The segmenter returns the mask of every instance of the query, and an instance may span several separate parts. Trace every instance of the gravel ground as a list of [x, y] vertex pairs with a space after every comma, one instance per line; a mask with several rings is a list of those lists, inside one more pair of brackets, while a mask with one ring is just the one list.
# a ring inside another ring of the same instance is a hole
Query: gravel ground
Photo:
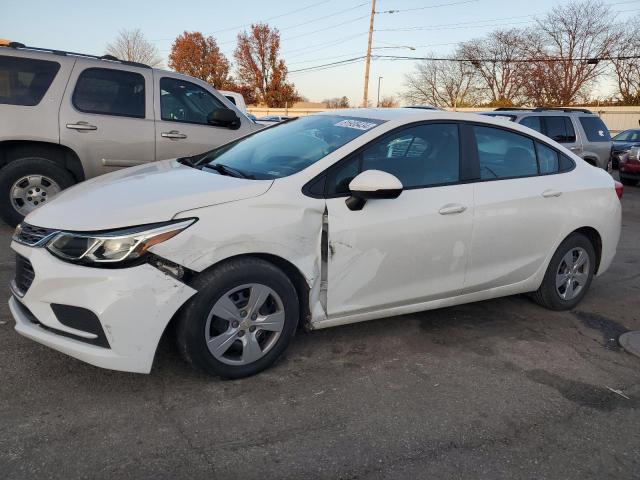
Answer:
[[[640, 328], [640, 188], [625, 188], [623, 234], [614, 266], [594, 282], [587, 296], [574, 312], [547, 312], [524, 297], [506, 298], [298, 335], [287, 356], [276, 367], [254, 377], [238, 381], [219, 381], [191, 371], [180, 359], [170, 341], [161, 346], [151, 375], [126, 374], [94, 368], [16, 335], [6, 303], [0, 307], [0, 479], [58, 478], [251, 479], [397, 479], [406, 478], [569, 479], [640, 478], [640, 360], [619, 348], [616, 339], [623, 331]], [[0, 285], [7, 285], [13, 273], [13, 255], [7, 246], [0, 253]], [[0, 244], [8, 246], [11, 230], [0, 225]], [[607, 389], [622, 390], [629, 400]]]

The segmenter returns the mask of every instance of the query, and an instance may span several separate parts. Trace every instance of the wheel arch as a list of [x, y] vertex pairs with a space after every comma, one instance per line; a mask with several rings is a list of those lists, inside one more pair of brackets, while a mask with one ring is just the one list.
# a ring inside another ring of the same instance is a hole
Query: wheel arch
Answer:
[[594, 275], [598, 273], [600, 265], [602, 253], [602, 238], [599, 232], [594, 228], [590, 226], [584, 226], [574, 230], [570, 234], [565, 237], [565, 239], [574, 233], [578, 233], [582, 234], [588, 238], [593, 246], [596, 254], [596, 261], [594, 271]]
[[[244, 253], [235, 255], [222, 259], [203, 270], [199, 272], [193, 272], [192, 277], [185, 283], [190, 284], [198, 276], [222, 265], [228, 262], [244, 258], [258, 258], [268, 262], [280, 269], [291, 281], [296, 291], [298, 298], [300, 313], [300, 317], [299, 328], [308, 329], [311, 321], [310, 298], [310, 287], [305, 277], [296, 265], [280, 256], [267, 253], [255, 252], [257, 253]], [[164, 337], [175, 328], [176, 321], [184, 307], [187, 305], [188, 301], [176, 311], [171, 319], [165, 327], [162, 337]]]
[[70, 148], [60, 144], [49, 142], [25, 140], [7, 140], [0, 143], [0, 167], [6, 166], [5, 165], [20, 158], [37, 156], [46, 158], [62, 166], [72, 174], [77, 182], [85, 180], [84, 168], [80, 159], [76, 152]]

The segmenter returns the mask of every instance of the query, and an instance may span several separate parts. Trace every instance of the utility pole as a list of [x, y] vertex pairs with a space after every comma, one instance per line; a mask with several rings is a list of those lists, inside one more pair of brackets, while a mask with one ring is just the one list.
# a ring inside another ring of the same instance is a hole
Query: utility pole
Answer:
[[368, 97], [369, 75], [371, 58], [372, 42], [372, 37], [374, 28], [374, 24], [376, 0], [372, 0], [372, 4], [368, 37], [368, 45], [366, 58], [365, 65], [365, 81], [364, 86], [363, 107], [367, 108], [368, 104]]
[[376, 107], [379, 107], [380, 105], [380, 89], [382, 76], [378, 76], [378, 83], [377, 98], [377, 102]]

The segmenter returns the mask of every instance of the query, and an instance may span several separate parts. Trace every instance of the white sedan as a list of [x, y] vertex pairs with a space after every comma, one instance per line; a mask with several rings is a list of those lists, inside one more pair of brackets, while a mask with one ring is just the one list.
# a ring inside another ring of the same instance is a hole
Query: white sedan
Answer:
[[18, 333], [99, 367], [149, 373], [160, 337], [171, 324], [183, 356], [197, 368], [229, 379], [250, 375], [266, 368], [284, 353], [298, 328], [316, 329], [529, 292], [539, 304], [555, 310], [571, 309], [585, 296], [594, 276], [607, 270], [615, 254], [621, 228], [620, 186], [604, 171], [593, 167], [552, 140], [525, 127], [484, 116], [417, 109], [362, 109], [330, 112], [299, 118], [250, 135], [199, 156], [147, 164], [92, 179], [63, 192], [50, 203], [32, 212], [16, 230], [12, 245], [18, 257], [10, 304]]

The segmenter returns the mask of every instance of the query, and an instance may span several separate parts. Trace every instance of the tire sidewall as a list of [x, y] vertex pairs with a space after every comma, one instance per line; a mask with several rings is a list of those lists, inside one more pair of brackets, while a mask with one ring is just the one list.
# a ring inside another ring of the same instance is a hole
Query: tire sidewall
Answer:
[[[183, 344], [181, 348], [191, 362], [200, 369], [224, 378], [239, 378], [249, 376], [264, 370], [275, 362], [285, 351], [295, 333], [299, 317], [299, 307], [296, 291], [288, 277], [274, 266], [265, 261], [259, 261], [233, 263], [215, 271], [203, 274], [193, 283], [198, 292], [181, 315], [180, 327]], [[281, 298], [285, 313], [285, 325], [276, 343], [265, 356], [248, 365], [229, 365], [218, 360], [212, 355], [207, 347], [205, 337], [206, 322], [211, 309], [223, 294], [238, 286], [249, 283], [259, 283], [272, 288]]]
[[[544, 293], [546, 297], [551, 303], [554, 309], [561, 310], [568, 310], [574, 308], [583, 298], [589, 289], [594, 276], [596, 261], [596, 257], [595, 250], [590, 240], [585, 236], [579, 233], [574, 233], [562, 242], [556, 251], [551, 260], [544, 279], [542, 287], [545, 291]], [[561, 298], [556, 288], [556, 275], [561, 262], [563, 258], [568, 252], [575, 248], [581, 248], [585, 250], [589, 258], [589, 277], [578, 296], [570, 300], [565, 300]]]
[[21, 222], [24, 218], [13, 206], [10, 196], [10, 191], [14, 183], [20, 178], [29, 175], [43, 175], [48, 177], [55, 181], [62, 191], [76, 183], [71, 173], [52, 161], [42, 157], [23, 157], [11, 161], [0, 170], [0, 200], [0, 217], [8, 224], [14, 226]]

